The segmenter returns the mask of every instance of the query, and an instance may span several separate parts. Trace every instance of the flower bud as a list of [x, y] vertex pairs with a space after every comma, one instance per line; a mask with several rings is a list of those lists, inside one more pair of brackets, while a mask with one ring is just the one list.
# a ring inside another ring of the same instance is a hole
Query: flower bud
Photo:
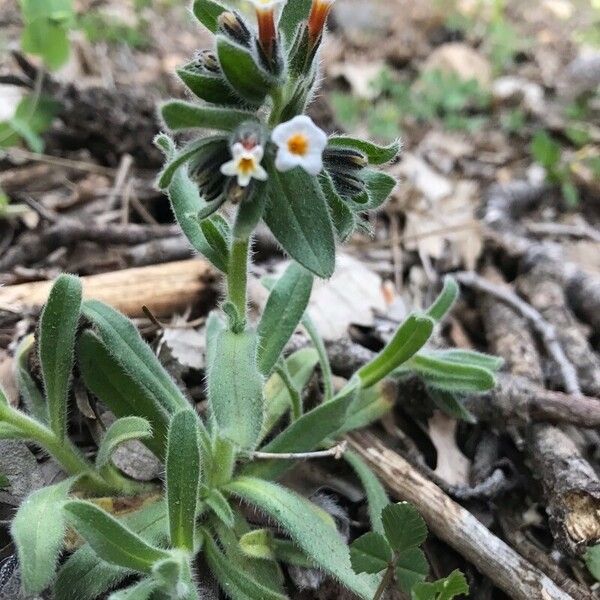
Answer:
[[368, 165], [368, 161], [365, 155], [359, 151], [351, 148], [336, 147], [328, 146], [323, 153], [323, 159], [327, 169], [331, 171], [353, 171], [362, 169]]
[[241, 17], [237, 13], [226, 11], [219, 15], [217, 22], [220, 30], [226, 34], [231, 39], [242, 46], [249, 48], [252, 40], [252, 34]]
[[212, 50], [201, 50], [196, 54], [194, 66], [200, 71], [205, 71], [214, 74], [220, 74], [221, 70], [219, 65], [218, 60], [215, 54]]
[[366, 188], [364, 180], [360, 177], [349, 173], [329, 171], [333, 182], [336, 189], [339, 194], [344, 197], [353, 198], [364, 192]]
[[311, 49], [317, 47], [320, 43], [326, 21], [333, 4], [334, 0], [313, 0], [308, 21], [308, 30]]
[[207, 154], [200, 153], [198, 157], [190, 161], [188, 169], [189, 178], [196, 183], [203, 198], [208, 202], [215, 200], [223, 193], [226, 182], [226, 176], [219, 171], [221, 166], [229, 157], [229, 152], [226, 143]]

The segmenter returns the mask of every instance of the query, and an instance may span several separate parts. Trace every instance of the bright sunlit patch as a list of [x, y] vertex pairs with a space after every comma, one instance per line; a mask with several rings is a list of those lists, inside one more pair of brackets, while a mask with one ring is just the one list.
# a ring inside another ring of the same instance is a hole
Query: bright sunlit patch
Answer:
[[232, 148], [232, 159], [221, 166], [220, 170], [224, 175], [232, 177], [237, 177], [237, 182], [240, 187], [247, 187], [252, 178], [262, 181], [267, 180], [267, 173], [260, 164], [264, 153], [264, 148], [260, 145], [256, 145], [250, 148], [246, 147], [241, 143], [237, 141]]
[[300, 115], [274, 128], [271, 138], [278, 148], [275, 164], [277, 170], [284, 172], [298, 166], [312, 175], [316, 175], [322, 170], [323, 164], [322, 154], [327, 142], [327, 135], [306, 115]]

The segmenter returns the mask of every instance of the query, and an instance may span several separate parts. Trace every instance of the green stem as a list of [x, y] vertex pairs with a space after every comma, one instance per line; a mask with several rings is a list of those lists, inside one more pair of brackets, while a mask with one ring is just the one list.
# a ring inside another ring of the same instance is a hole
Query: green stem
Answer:
[[228, 300], [235, 306], [240, 318], [246, 319], [247, 301], [246, 297], [247, 293], [248, 259], [249, 251], [249, 240], [247, 239], [233, 239], [229, 261], [227, 277], [228, 281]]
[[394, 573], [393, 565], [389, 565], [374, 595], [373, 600], [380, 600], [383, 594], [392, 581]]
[[292, 411], [292, 421], [294, 421], [301, 417], [303, 413], [303, 409], [301, 395], [292, 378], [286, 363], [282, 360], [277, 363], [275, 367], [276, 372], [280, 376], [290, 395]]
[[325, 395], [325, 401], [331, 400], [334, 396], [333, 377], [331, 367], [324, 343], [322, 338], [318, 332], [316, 327], [313, 321], [309, 315], [305, 312], [302, 323], [308, 334], [318, 354], [318, 357], [322, 373]]

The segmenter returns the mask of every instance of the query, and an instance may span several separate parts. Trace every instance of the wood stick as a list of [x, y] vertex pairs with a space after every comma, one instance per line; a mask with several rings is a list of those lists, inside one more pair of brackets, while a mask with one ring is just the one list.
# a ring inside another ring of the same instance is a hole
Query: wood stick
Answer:
[[[131, 317], [145, 316], [141, 306], [147, 305], [155, 315], [168, 316], [207, 295], [216, 274], [206, 261], [199, 259], [191, 259], [145, 267], [128, 269], [96, 275], [82, 277], [84, 298], [89, 299], [97, 299], [109, 304]], [[0, 288], [0, 307], [13, 312], [18, 312], [39, 308], [46, 302], [52, 282], [45, 281], [20, 284]]]
[[514, 600], [573, 600], [572, 596], [561, 589], [548, 577], [518, 554], [504, 542], [489, 531], [475, 516], [455, 502], [433, 483], [424, 477], [403, 458], [386, 447], [377, 437], [369, 433], [353, 433], [347, 438], [351, 447], [358, 453], [381, 478], [394, 495], [415, 505], [434, 534], [454, 548]]

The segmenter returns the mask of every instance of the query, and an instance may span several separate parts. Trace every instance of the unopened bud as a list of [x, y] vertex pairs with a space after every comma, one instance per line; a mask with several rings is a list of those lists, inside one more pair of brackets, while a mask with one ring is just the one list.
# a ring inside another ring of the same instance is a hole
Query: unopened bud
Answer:
[[234, 41], [243, 46], [249, 47], [251, 42], [252, 36], [250, 31], [241, 17], [237, 13], [226, 11], [219, 15], [218, 20], [218, 27]]
[[362, 169], [368, 165], [368, 161], [365, 155], [359, 151], [351, 148], [336, 147], [330, 146], [325, 149], [323, 156], [324, 162], [328, 169], [335, 171], [353, 171]]
[[333, 4], [334, 0], [313, 0], [308, 21], [308, 30], [310, 43], [313, 48], [319, 45], [321, 40], [324, 27]]
[[190, 162], [188, 169], [189, 178], [197, 184], [204, 201], [210, 202], [216, 199], [222, 194], [225, 187], [226, 177], [220, 172], [220, 165], [229, 157], [229, 152], [225, 142], [219, 148], [208, 154], [200, 154], [200, 156]]

